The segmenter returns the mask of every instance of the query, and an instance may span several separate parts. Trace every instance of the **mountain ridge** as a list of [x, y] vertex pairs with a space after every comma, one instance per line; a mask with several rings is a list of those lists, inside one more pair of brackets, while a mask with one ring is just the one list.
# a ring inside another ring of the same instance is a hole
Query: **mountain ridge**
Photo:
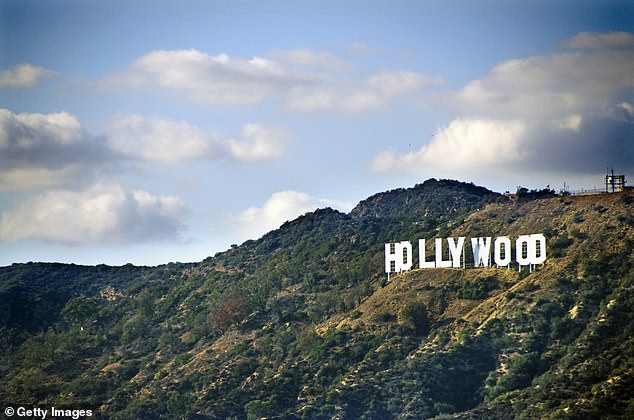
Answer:
[[[27, 297], [18, 308], [28, 323], [1, 324], [0, 400], [26, 404], [56, 404], [93, 409], [101, 418], [446, 418], [497, 418], [628, 417], [634, 413], [634, 315], [634, 264], [630, 253], [634, 246], [633, 192], [582, 196], [554, 196], [549, 193], [509, 197], [470, 184], [444, 180], [429, 180], [414, 187], [376, 194], [359, 203], [349, 214], [326, 208], [308, 213], [257, 239], [196, 263], [143, 267], [86, 267], [58, 265], [17, 265], [0, 269], [0, 311], [16, 313], [12, 300], [18, 291]], [[416, 269], [385, 279], [383, 243], [437, 237], [518, 235], [543, 232], [549, 242], [547, 263], [531, 272], [528, 268]], [[45, 302], [55, 288], [38, 292], [21, 284], [29, 278], [60, 285], [68, 278], [75, 293], [57, 295], [58, 302], [34, 313], [33, 302]]]

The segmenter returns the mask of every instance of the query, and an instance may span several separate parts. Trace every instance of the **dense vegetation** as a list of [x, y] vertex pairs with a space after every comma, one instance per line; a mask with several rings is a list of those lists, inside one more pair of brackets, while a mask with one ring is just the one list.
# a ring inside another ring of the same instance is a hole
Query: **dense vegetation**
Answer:
[[[0, 400], [13, 404], [52, 405], [95, 410], [102, 418], [369, 418], [565, 418], [634, 417], [634, 259], [633, 192], [576, 197], [557, 197], [548, 190], [529, 192], [523, 188], [514, 196], [503, 196], [472, 184], [430, 180], [414, 187], [377, 194], [360, 203], [349, 215], [325, 208], [303, 216], [266, 235], [194, 264], [171, 264], [155, 267], [87, 267], [57, 264], [18, 264], [0, 269]], [[450, 236], [516, 235], [543, 231], [548, 239], [549, 260], [536, 271], [498, 268], [413, 270], [387, 280], [383, 272], [383, 242]]]

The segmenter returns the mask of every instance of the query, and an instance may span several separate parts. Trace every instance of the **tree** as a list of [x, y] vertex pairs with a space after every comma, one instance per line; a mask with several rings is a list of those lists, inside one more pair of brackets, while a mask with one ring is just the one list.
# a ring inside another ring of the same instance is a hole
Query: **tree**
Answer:
[[65, 320], [71, 324], [78, 324], [82, 330], [87, 326], [97, 311], [97, 304], [96, 299], [83, 296], [78, 296], [68, 300], [61, 313]]
[[399, 322], [415, 331], [418, 334], [423, 335], [428, 333], [431, 324], [426, 305], [418, 300], [413, 300], [406, 303], [401, 309], [399, 313]]
[[270, 411], [270, 403], [265, 401], [259, 400], [258, 399], [247, 402], [244, 407], [244, 411], [248, 420], [253, 420], [260, 419], [267, 416]]
[[231, 326], [231, 325], [236, 324], [244, 318], [246, 310], [246, 300], [239, 298], [235, 298], [228, 300], [219, 306], [219, 307], [212, 316], [212, 322], [214, 327], [219, 331], [223, 332]]

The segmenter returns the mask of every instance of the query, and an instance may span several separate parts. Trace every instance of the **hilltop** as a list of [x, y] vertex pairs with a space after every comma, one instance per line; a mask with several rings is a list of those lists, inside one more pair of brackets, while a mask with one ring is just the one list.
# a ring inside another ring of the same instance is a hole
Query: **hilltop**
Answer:
[[[197, 263], [142, 267], [87, 267], [58, 264], [18, 264], [0, 269], [0, 331], [0, 400], [17, 404], [54, 405], [95, 410], [102, 418], [466, 418], [630, 418], [634, 416], [634, 263], [634, 192], [560, 197], [546, 190], [507, 196], [467, 183], [432, 179], [416, 186], [379, 193], [359, 203], [349, 214], [325, 208], [306, 214], [261, 237]], [[548, 261], [531, 272], [527, 268], [415, 269], [385, 279], [384, 242], [441, 237], [512, 236], [543, 232], [548, 244]]]

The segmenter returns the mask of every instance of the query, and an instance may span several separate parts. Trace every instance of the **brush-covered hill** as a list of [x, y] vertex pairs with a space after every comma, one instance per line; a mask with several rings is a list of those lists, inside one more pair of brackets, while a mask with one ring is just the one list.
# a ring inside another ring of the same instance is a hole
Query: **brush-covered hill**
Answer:
[[[414, 187], [377, 194], [361, 202], [348, 215], [327, 208], [307, 214], [266, 235], [195, 264], [172, 264], [156, 267], [86, 267], [56, 264], [18, 264], [0, 269], [0, 400], [8, 405], [55, 406], [93, 410], [100, 418], [351, 418], [634, 418], [634, 192], [558, 197], [545, 190], [505, 196], [474, 185], [444, 180], [430, 180]], [[543, 232], [547, 240], [548, 261], [531, 272], [526, 268], [415, 269], [385, 280], [384, 242], [449, 237], [510, 236]]]

